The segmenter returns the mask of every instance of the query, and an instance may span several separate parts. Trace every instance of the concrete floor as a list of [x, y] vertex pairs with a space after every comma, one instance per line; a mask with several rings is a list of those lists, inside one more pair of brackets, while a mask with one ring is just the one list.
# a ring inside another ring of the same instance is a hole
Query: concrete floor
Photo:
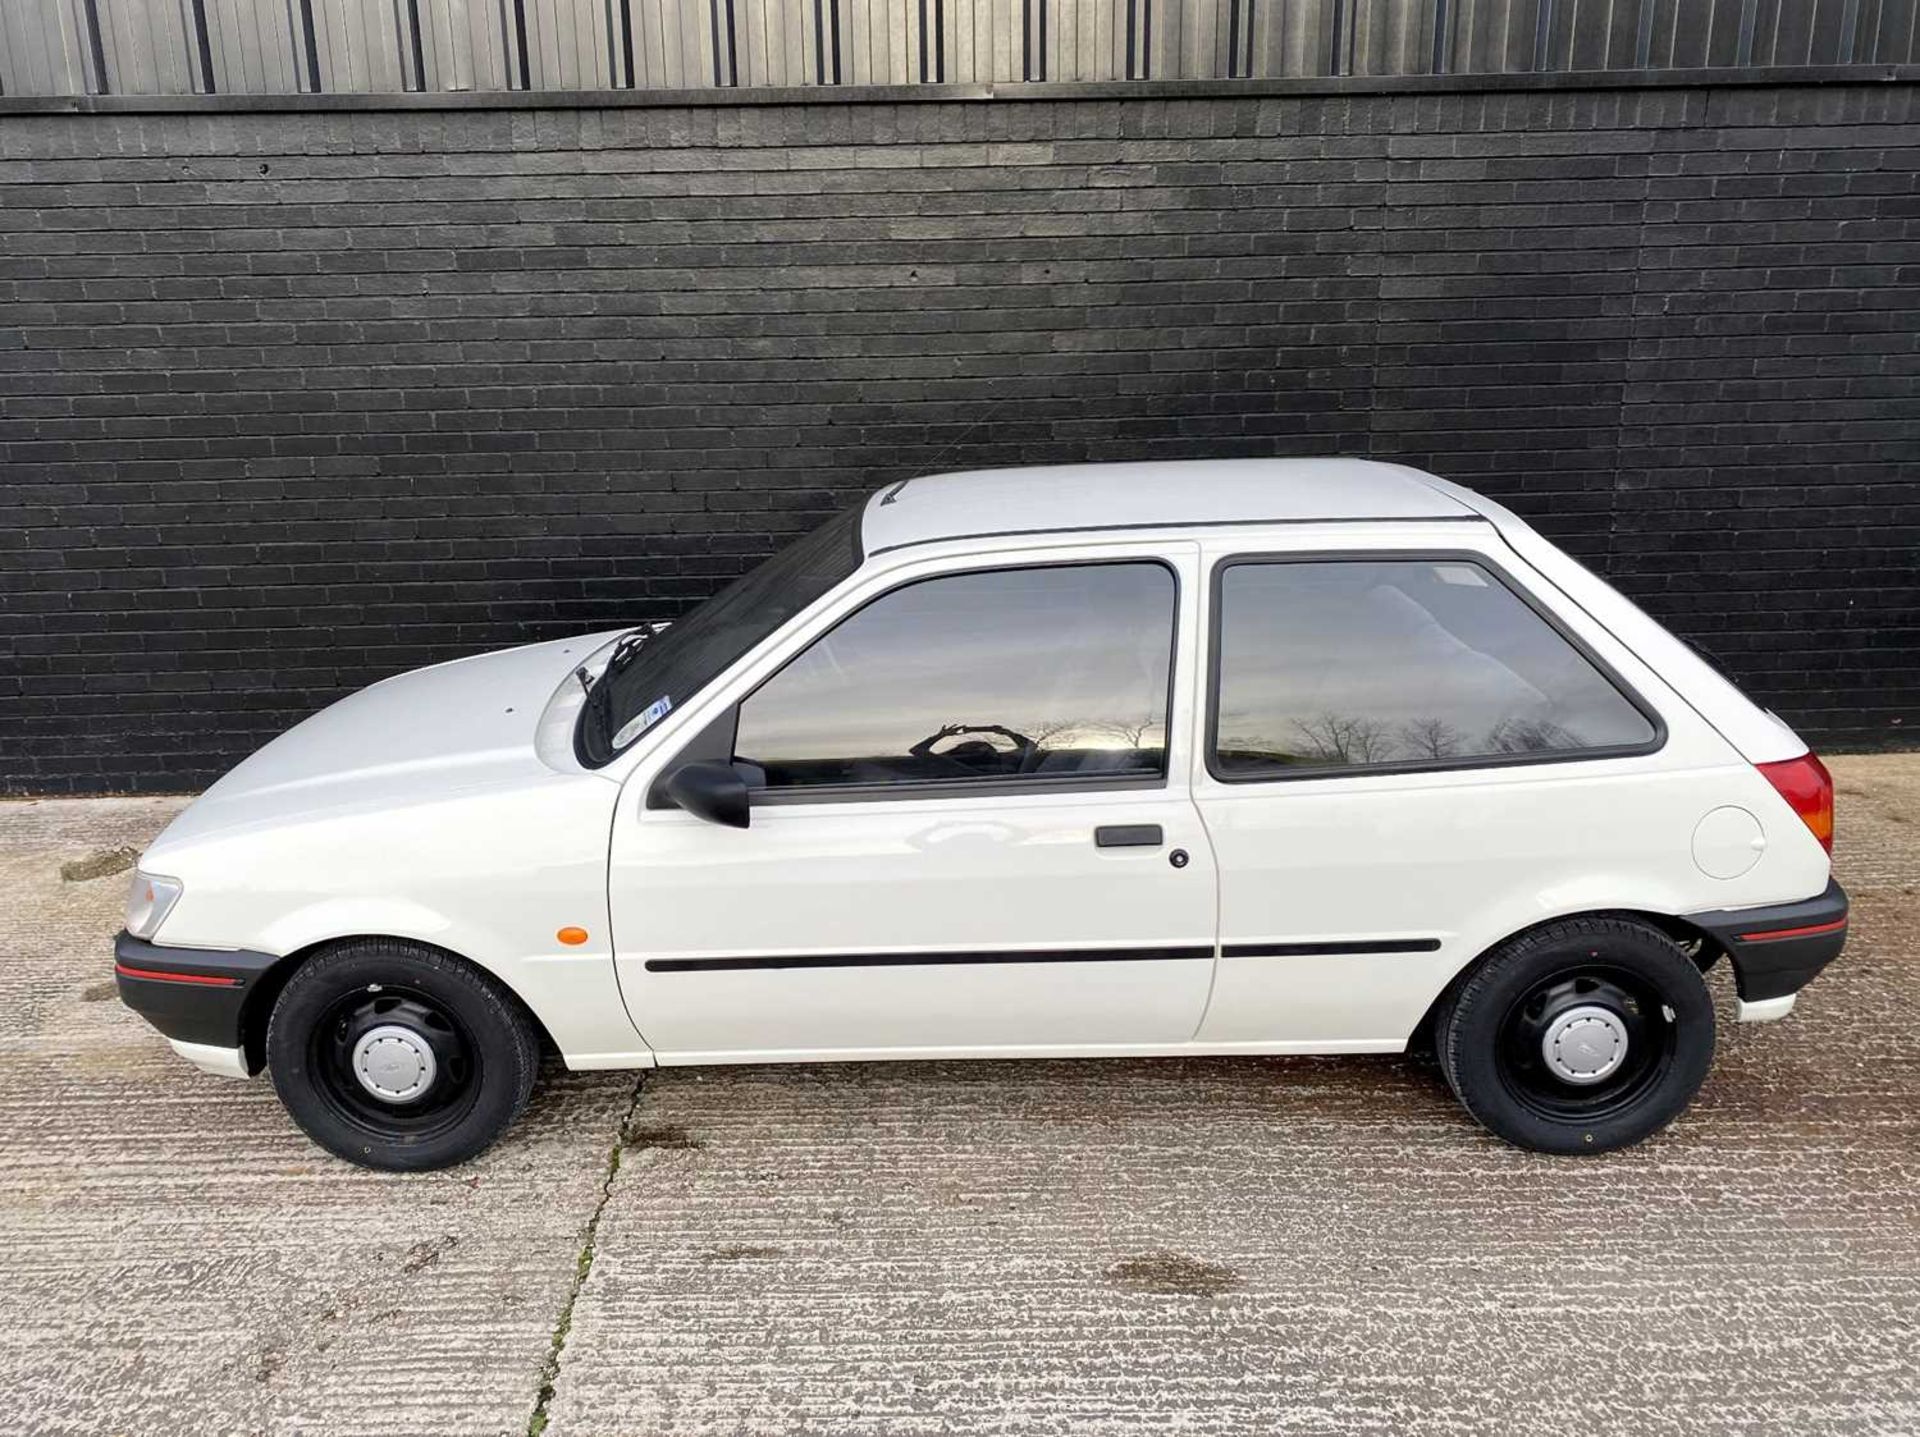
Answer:
[[1432, 1069], [1403, 1059], [1175, 1061], [679, 1070], [646, 1076], [550, 1074], [526, 1120], [484, 1159], [446, 1175], [368, 1175], [322, 1155], [283, 1118], [269, 1087], [198, 1076], [112, 998], [108, 952], [125, 878], [62, 879], [61, 865], [149, 839], [179, 800], [0, 803], [0, 1384], [16, 1427], [32, 1432], [267, 1432], [742, 1433], [1444, 1433], [1497, 1430], [1599, 1433], [1913, 1433], [1920, 1430], [1920, 842], [1920, 755], [1841, 759], [1841, 875], [1856, 899], [1852, 947], [1785, 1024], [1725, 1030], [1717, 1068], [1692, 1112], [1653, 1144], [1592, 1162], [1534, 1158], [1487, 1139], [1452, 1106]]

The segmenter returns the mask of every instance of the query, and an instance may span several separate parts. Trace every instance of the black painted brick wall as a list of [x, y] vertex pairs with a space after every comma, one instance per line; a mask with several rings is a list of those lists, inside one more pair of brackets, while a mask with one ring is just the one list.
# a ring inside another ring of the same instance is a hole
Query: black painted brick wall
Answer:
[[503, 111], [49, 116], [0, 119], [1, 786], [13, 792], [194, 788], [318, 705], [388, 673], [472, 651], [672, 614], [862, 490], [925, 469], [1130, 457], [1343, 453], [1411, 460], [1505, 498], [1723, 661], [1753, 694], [1829, 745], [1896, 744], [1912, 729], [1920, 680], [1920, 191], [1914, 87], [1890, 84], [1678, 90]]

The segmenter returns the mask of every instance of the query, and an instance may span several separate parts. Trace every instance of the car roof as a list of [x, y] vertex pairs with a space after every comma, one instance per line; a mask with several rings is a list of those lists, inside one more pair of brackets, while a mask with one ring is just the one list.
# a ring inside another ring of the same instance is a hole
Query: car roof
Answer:
[[868, 501], [863, 518], [862, 547], [870, 555], [906, 546], [949, 540], [1058, 532], [1354, 521], [1475, 520], [1483, 517], [1461, 499], [1441, 491], [1432, 475], [1397, 464], [1347, 458], [1212, 460], [1083, 464], [966, 472], [914, 478], [885, 486]]

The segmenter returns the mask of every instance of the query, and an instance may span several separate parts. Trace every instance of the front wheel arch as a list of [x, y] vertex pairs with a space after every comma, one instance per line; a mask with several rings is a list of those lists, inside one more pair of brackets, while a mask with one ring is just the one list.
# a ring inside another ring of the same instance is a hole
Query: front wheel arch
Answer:
[[241, 1008], [240, 1035], [249, 1073], [256, 1076], [265, 1068], [267, 1026], [280, 994], [295, 973], [312, 958], [344, 946], [372, 942], [399, 942], [434, 951], [490, 975], [532, 1024], [540, 1039], [543, 1056], [557, 1055], [560, 1050], [543, 1020], [506, 981], [486, 966], [457, 951], [409, 936], [381, 933], [357, 933], [318, 940], [281, 957], [254, 983]]
[[483, 967], [433, 945], [405, 939], [376, 938], [327, 945], [295, 967], [271, 1011], [267, 1034], [267, 1068], [276, 1091], [293, 1122], [323, 1149], [359, 1166], [396, 1171], [436, 1170], [473, 1158], [496, 1142], [523, 1115], [539, 1077], [540, 1031], [508, 989]]

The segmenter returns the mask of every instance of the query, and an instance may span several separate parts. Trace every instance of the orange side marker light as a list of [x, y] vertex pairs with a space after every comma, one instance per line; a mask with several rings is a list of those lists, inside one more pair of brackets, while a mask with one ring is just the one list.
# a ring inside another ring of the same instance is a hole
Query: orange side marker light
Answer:
[[567, 926], [559, 929], [556, 934], [558, 941], [564, 945], [577, 946], [588, 942], [590, 935], [586, 929], [576, 926]]

